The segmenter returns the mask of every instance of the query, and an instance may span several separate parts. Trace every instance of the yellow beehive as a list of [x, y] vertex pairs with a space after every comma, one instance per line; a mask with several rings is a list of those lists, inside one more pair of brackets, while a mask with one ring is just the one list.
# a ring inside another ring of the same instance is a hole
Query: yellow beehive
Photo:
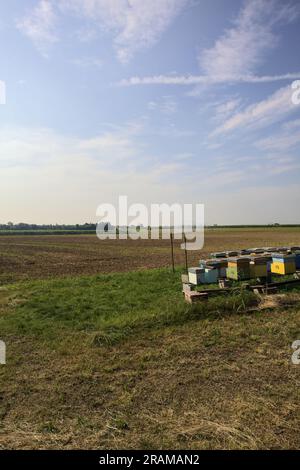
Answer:
[[295, 273], [296, 269], [296, 266], [294, 261], [292, 261], [284, 263], [275, 261], [271, 265], [271, 272], [275, 274], [286, 275]]
[[267, 263], [263, 264], [256, 264], [251, 262], [250, 265], [250, 272], [251, 278], [266, 277], [267, 277]]

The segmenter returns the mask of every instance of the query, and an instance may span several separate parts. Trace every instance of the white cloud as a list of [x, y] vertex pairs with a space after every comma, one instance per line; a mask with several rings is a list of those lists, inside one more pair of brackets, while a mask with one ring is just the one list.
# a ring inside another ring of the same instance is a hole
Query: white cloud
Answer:
[[103, 31], [114, 34], [114, 45], [118, 59], [123, 63], [127, 63], [137, 51], [154, 45], [187, 3], [187, 0], [93, 0], [61, 0], [60, 4], [63, 11], [70, 11], [82, 17], [83, 16], [91, 21], [93, 31], [95, 24]]
[[55, 29], [57, 18], [52, 2], [49, 0], [40, 0], [32, 11], [28, 12], [24, 18], [17, 21], [17, 26], [20, 31], [31, 39], [39, 51], [44, 55], [46, 55], [49, 44], [52, 44], [58, 41], [58, 38]]
[[214, 187], [223, 188], [229, 185], [236, 184], [244, 181], [247, 177], [246, 173], [242, 170], [235, 170], [231, 169], [226, 171], [216, 171], [209, 175], [204, 174], [201, 178], [201, 183], [206, 187]]
[[296, 18], [299, 12], [295, 5], [291, 5], [277, 0], [248, 0], [244, 5], [234, 23], [233, 27], [229, 29], [217, 40], [212, 48], [204, 50], [199, 57], [199, 63], [206, 76], [220, 78], [218, 79], [229, 80], [237, 76], [251, 76], [256, 68], [261, 64], [265, 56], [266, 51], [273, 49], [277, 42], [277, 37], [272, 30], [278, 23], [289, 22]]
[[150, 101], [147, 106], [150, 111], [158, 110], [163, 114], [167, 115], [171, 115], [177, 112], [178, 109], [178, 105], [176, 100], [171, 96], [163, 96], [160, 101]]
[[48, 46], [58, 40], [58, 35], [55, 28], [59, 14], [74, 14], [86, 20], [88, 24], [77, 32], [78, 39], [85, 42], [95, 39], [99, 32], [110, 33], [113, 37], [113, 41], [116, 54], [120, 62], [127, 63], [137, 51], [153, 46], [188, 2], [188, 0], [60, 0], [39, 0], [35, 7], [17, 22], [17, 27], [32, 40], [38, 49], [44, 54]]
[[276, 166], [277, 167], [272, 168], [271, 173], [274, 175], [280, 175], [285, 173], [289, 173], [293, 172], [298, 171], [300, 170], [300, 163], [295, 162], [293, 163], [289, 163]]
[[77, 58], [73, 59], [70, 61], [72, 64], [82, 68], [87, 68], [91, 67], [100, 68], [103, 66], [103, 61], [100, 59], [96, 57], [83, 57], [81, 58]]
[[222, 121], [239, 108], [241, 104], [241, 98], [234, 97], [232, 98], [220, 103], [217, 103], [214, 105], [215, 115], [214, 119], [218, 121]]
[[235, 114], [218, 127], [212, 134], [214, 136], [220, 134], [228, 133], [243, 128], [260, 128], [271, 124], [280, 120], [289, 114], [298, 110], [297, 106], [293, 105], [291, 98], [291, 89], [289, 85], [280, 89], [266, 99], [249, 106], [242, 111]]
[[270, 83], [280, 81], [299, 79], [300, 75], [300, 71], [296, 72], [278, 75], [267, 75], [263, 76], [249, 75], [231, 76], [233, 77], [217, 76], [213, 77], [204, 75], [189, 75], [185, 76], [183, 75], [179, 76], [173, 75], [161, 75], [142, 77], [135, 76], [127, 79], [122, 79], [117, 85], [122, 86], [156, 85], [171, 85], [180, 86], [203, 85], [209, 85], [227, 83], [235, 84], [236, 83]]
[[271, 151], [284, 151], [289, 150], [296, 147], [300, 144], [300, 119], [297, 120], [289, 121], [282, 126], [281, 130], [275, 133], [268, 137], [260, 140], [256, 143], [257, 147], [263, 150]]
[[269, 76], [261, 76], [254, 73], [265, 58], [266, 53], [277, 45], [278, 37], [275, 30], [278, 25], [294, 21], [300, 14], [299, 5], [287, 3], [277, 0], [247, 0], [240, 11], [231, 28], [226, 30], [216, 41], [212, 47], [202, 51], [198, 58], [199, 64], [203, 73], [198, 75], [183, 75], [179, 76], [163, 75], [144, 77], [132, 77], [121, 81], [120, 85], [126, 86], [143, 85], [209, 85], [221, 83], [235, 83], [239, 82], [252, 83], [265, 83], [299, 78], [300, 73], [288, 73]]
[[287, 130], [300, 129], [300, 119], [296, 119], [298, 120], [289, 121], [283, 124], [283, 126], [282, 126], [284, 130]]
[[216, 108], [217, 112], [217, 113], [226, 114], [233, 111], [234, 110], [238, 107], [240, 103], [240, 99], [238, 98], [234, 99], [232, 99], [221, 104]]

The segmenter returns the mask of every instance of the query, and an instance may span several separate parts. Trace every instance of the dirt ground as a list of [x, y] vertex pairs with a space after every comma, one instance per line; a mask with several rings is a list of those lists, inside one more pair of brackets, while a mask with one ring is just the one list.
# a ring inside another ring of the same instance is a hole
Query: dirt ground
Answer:
[[[90, 235], [44, 235], [42, 236], [0, 236], [0, 279], [2, 283], [13, 282], [18, 280], [55, 277], [70, 275], [74, 276], [127, 271], [139, 269], [171, 266], [170, 240], [110, 240], [100, 241], [96, 236]], [[204, 248], [200, 251], [188, 251], [188, 262], [190, 266], [197, 265], [200, 258], [205, 257], [212, 251], [217, 251], [260, 246], [300, 244], [300, 228], [271, 228], [269, 229], [211, 229], [206, 231]], [[175, 240], [175, 265], [184, 265], [184, 253], [180, 248], [180, 240]]]

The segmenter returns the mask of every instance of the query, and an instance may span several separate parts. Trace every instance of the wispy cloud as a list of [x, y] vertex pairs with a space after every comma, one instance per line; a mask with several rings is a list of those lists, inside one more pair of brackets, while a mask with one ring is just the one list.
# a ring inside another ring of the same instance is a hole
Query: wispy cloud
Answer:
[[148, 104], [148, 109], [151, 111], [155, 110], [159, 110], [162, 114], [170, 115], [176, 113], [178, 109], [178, 105], [176, 100], [171, 96], [163, 96], [160, 101], [150, 101]]
[[232, 113], [237, 111], [241, 104], [241, 98], [237, 97], [233, 97], [233, 98], [227, 100], [220, 103], [217, 103], [213, 106], [215, 111], [215, 120], [220, 120], [222, 121], [228, 117]]
[[47, 55], [48, 45], [57, 42], [58, 38], [55, 29], [57, 20], [57, 16], [54, 10], [53, 3], [49, 0], [40, 0], [32, 11], [29, 11], [24, 18], [17, 20], [17, 28], [30, 39], [31, 39], [37, 48], [43, 55]]
[[103, 61], [100, 59], [96, 57], [83, 57], [79, 58], [76, 58], [71, 60], [70, 63], [72, 63], [72, 64], [82, 68], [87, 68], [91, 67], [100, 68], [103, 66]]
[[141, 77], [136, 76], [121, 80], [118, 84], [120, 86], [156, 85], [176, 85], [180, 86], [203, 85], [209, 85], [227, 83], [268, 83], [281, 81], [298, 79], [300, 76], [300, 71], [296, 72], [278, 75], [266, 75], [262, 76], [250, 75], [244, 75], [228, 77], [220, 76], [213, 77], [202, 75], [182, 75], [178, 76], [170, 75], [161, 75]]
[[225, 120], [211, 135], [212, 136], [232, 132], [238, 129], [251, 127], [254, 128], [259, 128], [267, 126], [282, 119], [290, 113], [297, 111], [298, 107], [293, 104], [291, 98], [291, 88], [289, 85], [278, 90], [266, 99], [248, 106], [242, 111], [235, 114], [231, 117]]
[[300, 72], [271, 75], [259, 75], [256, 70], [264, 60], [267, 53], [278, 44], [279, 39], [276, 33], [276, 27], [281, 24], [291, 23], [300, 15], [300, 6], [294, 3], [285, 3], [278, 0], [247, 0], [240, 11], [231, 28], [226, 30], [216, 41], [212, 47], [201, 51], [198, 58], [199, 65], [202, 72], [198, 75], [160, 75], [144, 77], [133, 77], [122, 80], [119, 84], [123, 86], [146, 85], [182, 85], [186, 86], [197, 85], [211, 85], [221, 83], [265, 83], [299, 78]]
[[260, 140], [255, 144], [258, 148], [269, 151], [286, 151], [296, 147], [296, 146], [300, 145], [300, 118], [286, 123], [282, 126], [281, 130], [266, 138]]
[[17, 27], [32, 40], [38, 49], [44, 54], [47, 47], [58, 40], [58, 35], [55, 29], [56, 22], [59, 16], [72, 14], [85, 19], [88, 25], [76, 32], [78, 37], [83, 42], [97, 39], [97, 32], [112, 34], [114, 47], [118, 60], [123, 63], [128, 63], [137, 51], [153, 46], [190, 0], [153, 0], [149, 1], [133, 0], [80, 0], [39, 0], [35, 7], [27, 12], [24, 18], [17, 20]]
[[293, 21], [299, 15], [299, 9], [296, 5], [278, 1], [279, 0], [248, 0], [244, 5], [234, 23], [233, 27], [227, 30], [215, 43], [213, 47], [202, 51], [199, 57], [199, 63], [206, 76], [212, 77], [216, 77], [223, 81], [234, 79], [234, 77], [251, 76], [264, 59], [267, 51], [275, 47], [277, 43], [278, 39], [273, 30], [278, 23], [284, 23]]
[[128, 63], [135, 53], [140, 50], [154, 45], [187, 3], [188, 0], [153, 0], [149, 1], [133, 0], [129, 1], [125, 0], [61, 0], [61, 8], [65, 11], [70, 11], [91, 21], [91, 28], [94, 29], [95, 25], [103, 31], [112, 33], [114, 37], [114, 45], [118, 59], [123, 63]]
[[290, 163], [279, 165], [275, 167], [272, 168], [271, 173], [274, 175], [281, 175], [285, 173], [289, 173], [293, 172], [298, 171], [300, 170], [300, 163], [298, 162], [293, 162], [295, 163]]

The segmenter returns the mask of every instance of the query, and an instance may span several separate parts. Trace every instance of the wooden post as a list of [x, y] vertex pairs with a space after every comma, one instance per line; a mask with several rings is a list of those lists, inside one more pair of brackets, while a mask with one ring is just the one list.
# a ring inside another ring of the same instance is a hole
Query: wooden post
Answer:
[[174, 254], [173, 239], [173, 234], [171, 231], [170, 236], [171, 246], [171, 250], [172, 266], [172, 270], [174, 274], [175, 271], [174, 258]]
[[188, 261], [187, 257], [186, 242], [186, 236], [184, 233], [184, 245], [185, 249], [184, 247], [185, 255], [185, 262], [186, 272], [188, 275]]

